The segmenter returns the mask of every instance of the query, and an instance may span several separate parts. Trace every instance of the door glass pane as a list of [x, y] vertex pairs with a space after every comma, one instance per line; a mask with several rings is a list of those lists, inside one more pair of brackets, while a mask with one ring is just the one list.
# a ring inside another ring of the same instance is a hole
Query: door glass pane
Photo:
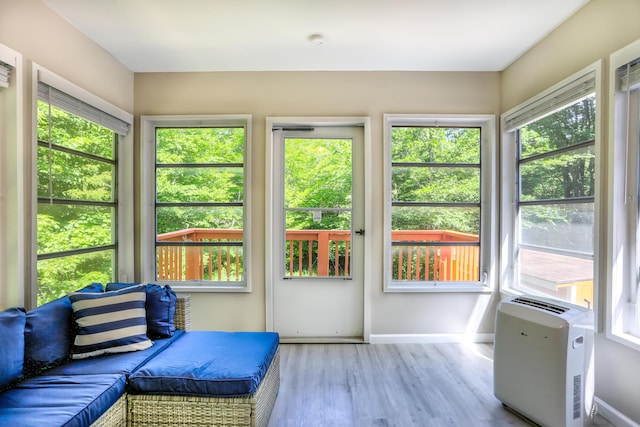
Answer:
[[285, 138], [284, 160], [284, 213], [286, 229], [284, 277], [350, 277], [352, 211], [352, 139], [313, 139]]

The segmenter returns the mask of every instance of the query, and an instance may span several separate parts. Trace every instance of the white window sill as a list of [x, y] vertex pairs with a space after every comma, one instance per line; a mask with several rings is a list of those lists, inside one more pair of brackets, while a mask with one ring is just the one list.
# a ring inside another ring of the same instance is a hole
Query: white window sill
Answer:
[[473, 284], [451, 284], [447, 283], [421, 284], [402, 284], [396, 283], [385, 287], [384, 292], [387, 293], [492, 293], [493, 289], [488, 286]]
[[615, 333], [611, 332], [606, 334], [607, 338], [618, 343], [634, 350], [640, 352], [640, 337], [627, 333]]
[[161, 285], [169, 285], [174, 292], [183, 293], [250, 293], [251, 289], [247, 286], [241, 285], [237, 286], [223, 285], [199, 285], [186, 282], [182, 286], [175, 283], [167, 282], [152, 282]]

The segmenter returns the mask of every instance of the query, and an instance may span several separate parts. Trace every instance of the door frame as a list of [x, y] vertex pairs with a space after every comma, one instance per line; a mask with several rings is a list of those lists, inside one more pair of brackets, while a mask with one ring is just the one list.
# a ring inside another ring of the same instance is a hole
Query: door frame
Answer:
[[363, 342], [370, 343], [370, 320], [371, 290], [369, 285], [370, 281], [372, 264], [372, 251], [371, 246], [372, 228], [371, 214], [372, 198], [369, 190], [372, 188], [371, 129], [370, 117], [362, 117], [267, 117], [265, 129], [266, 142], [265, 147], [265, 242], [265, 297], [266, 331], [274, 331], [274, 275], [279, 274], [279, 270], [276, 265], [273, 248], [274, 232], [279, 232], [279, 228], [272, 227], [275, 209], [281, 208], [275, 205], [272, 197], [274, 174], [281, 172], [274, 169], [274, 146], [273, 129], [281, 127], [300, 127], [307, 126], [312, 127], [335, 126], [363, 126], [364, 158], [364, 233], [363, 299]]

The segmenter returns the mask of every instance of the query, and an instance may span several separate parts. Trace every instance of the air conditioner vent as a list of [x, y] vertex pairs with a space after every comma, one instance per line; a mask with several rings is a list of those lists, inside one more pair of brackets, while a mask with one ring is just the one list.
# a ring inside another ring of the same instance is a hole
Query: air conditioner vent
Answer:
[[512, 302], [528, 306], [536, 307], [537, 308], [557, 314], [561, 314], [569, 311], [569, 308], [558, 305], [553, 304], [548, 302], [530, 298], [524, 297], [518, 297], [514, 299], [513, 298]]

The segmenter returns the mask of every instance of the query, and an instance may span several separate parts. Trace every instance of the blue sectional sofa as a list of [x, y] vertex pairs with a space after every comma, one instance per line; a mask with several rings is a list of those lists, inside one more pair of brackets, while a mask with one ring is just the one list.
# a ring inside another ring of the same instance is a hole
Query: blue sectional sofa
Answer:
[[279, 339], [275, 332], [246, 332], [190, 331], [190, 300], [188, 296], [177, 296], [170, 288], [155, 285], [109, 284], [105, 291], [101, 284], [93, 284], [28, 312], [18, 307], [0, 312], [0, 425], [41, 426], [118, 426], [185, 425], [266, 426], [279, 389]]

